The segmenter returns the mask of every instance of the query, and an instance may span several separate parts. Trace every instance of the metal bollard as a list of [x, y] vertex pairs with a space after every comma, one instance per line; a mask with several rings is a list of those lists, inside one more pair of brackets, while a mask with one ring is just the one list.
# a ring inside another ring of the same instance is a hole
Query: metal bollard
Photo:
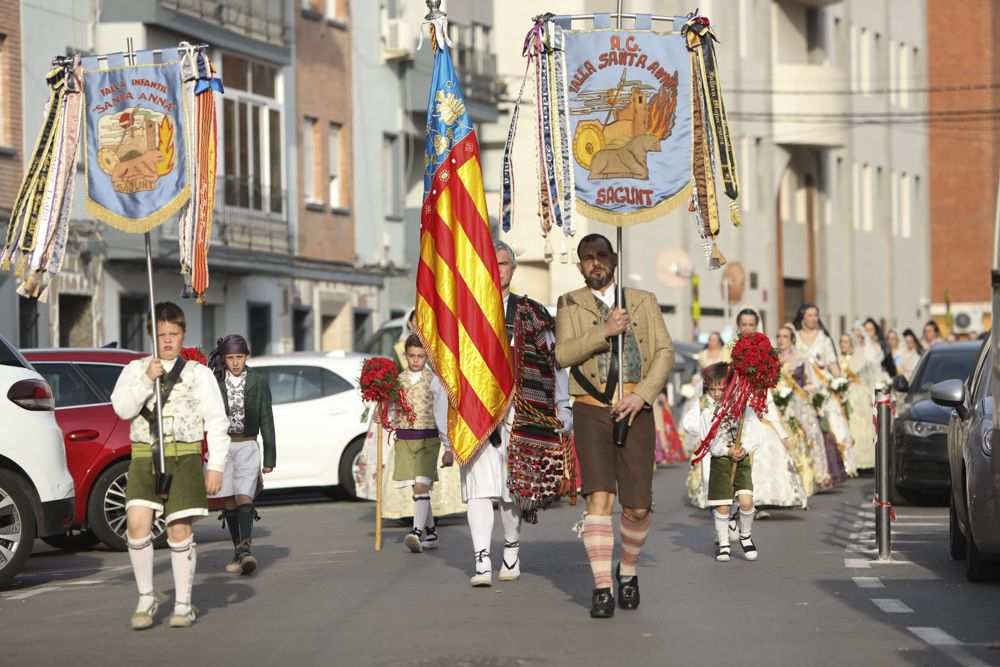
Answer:
[[876, 541], [880, 560], [891, 560], [891, 506], [889, 502], [891, 441], [892, 433], [892, 420], [890, 391], [886, 388], [876, 389], [875, 397], [877, 418], [876, 475], [875, 501], [876, 505]]

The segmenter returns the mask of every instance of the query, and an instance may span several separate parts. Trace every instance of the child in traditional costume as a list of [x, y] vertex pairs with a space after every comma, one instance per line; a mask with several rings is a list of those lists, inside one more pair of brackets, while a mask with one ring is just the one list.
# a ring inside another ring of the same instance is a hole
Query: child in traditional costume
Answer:
[[[217, 495], [223, 499], [225, 508], [222, 514], [223, 525], [228, 527], [234, 546], [234, 556], [226, 566], [226, 572], [249, 574], [257, 568], [257, 561], [250, 551], [253, 522], [259, 518], [253, 504], [261, 472], [268, 474], [274, 469], [276, 461], [275, 435], [271, 393], [267, 378], [246, 366], [250, 353], [246, 339], [236, 333], [218, 339], [216, 349], [209, 355], [209, 365], [215, 375], [230, 421], [229, 433], [232, 443], [226, 461], [222, 491]], [[259, 434], [263, 443], [263, 468], [261, 464], [261, 450], [257, 440]]]
[[413, 528], [404, 539], [404, 544], [414, 553], [437, 547], [437, 537], [431, 507], [430, 494], [433, 484], [438, 478], [438, 461], [440, 448], [444, 447], [442, 466], [452, 466], [453, 456], [447, 434], [448, 397], [439, 379], [427, 364], [427, 355], [419, 338], [414, 334], [407, 339], [405, 345], [407, 368], [400, 378], [408, 411], [393, 409], [395, 441], [393, 480], [397, 488], [413, 487]]
[[[708, 452], [710, 456], [707, 505], [712, 508], [717, 538], [716, 561], [729, 562], [731, 552], [731, 540], [738, 538], [748, 561], [757, 560], [757, 551], [751, 535], [754, 512], [751, 454], [759, 447], [761, 425], [753, 409], [747, 405], [741, 422], [730, 421], [722, 423], [712, 434], [716, 413], [720, 410], [729, 379], [729, 364], [717, 363], [705, 369], [705, 393], [707, 397], [703, 409], [689, 411], [684, 418], [684, 430], [704, 440], [709, 437]], [[734, 498], [738, 499], [739, 511], [735, 524], [731, 522], [730, 510]]]
[[[221, 490], [226, 457], [230, 446], [229, 421], [214, 375], [204, 365], [183, 360], [180, 355], [186, 329], [184, 313], [176, 304], [165, 302], [155, 305], [155, 340], [151, 321], [146, 329], [155, 343], [158, 355], [132, 361], [123, 369], [111, 397], [114, 410], [120, 418], [131, 420], [132, 455], [126, 493], [127, 541], [130, 559], [139, 594], [139, 600], [131, 620], [132, 629], [145, 629], [152, 625], [159, 604], [166, 599], [153, 588], [153, 552], [151, 528], [155, 516], [165, 515], [175, 589], [175, 608], [169, 620], [170, 627], [189, 627], [196, 619], [196, 610], [190, 601], [196, 562], [196, 552], [191, 527], [194, 520], [208, 515], [206, 494], [214, 494]], [[159, 443], [154, 382], [161, 382], [163, 440], [166, 472], [172, 475], [172, 483], [165, 501], [157, 493], [157, 478], [153, 447]], [[207, 473], [202, 470], [202, 439], [207, 434], [208, 444]]]

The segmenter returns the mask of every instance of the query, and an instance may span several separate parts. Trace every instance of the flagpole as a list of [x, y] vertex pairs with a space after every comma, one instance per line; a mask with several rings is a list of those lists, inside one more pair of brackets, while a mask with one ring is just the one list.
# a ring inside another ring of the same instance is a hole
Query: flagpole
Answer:
[[376, 514], [377, 520], [375, 538], [375, 551], [380, 553], [382, 544], [383, 502], [383, 428], [381, 419], [377, 418], [380, 412], [376, 404], [376, 420], [377, 424], [376, 435], [377, 439], [376, 444]]
[[[618, 259], [618, 278], [616, 282], [616, 304], [619, 308], [623, 303], [623, 283], [624, 271], [623, 248], [623, 227], [619, 224], [616, 231], [616, 235]], [[618, 350], [618, 401], [622, 400], [624, 396], [624, 360], [625, 332], [619, 333]], [[617, 0], [617, 29], [621, 31], [622, 23], [623, 0]]]
[[[156, 493], [161, 499], [166, 500], [169, 494], [172, 477], [166, 470], [163, 431], [161, 383], [159, 377], [154, 382], [155, 410], [157, 421], [157, 445], [158, 455], [156, 459], [157, 470]], [[158, 357], [158, 337], [153, 280], [151, 238], [150, 232], [146, 231], [144, 235], [149, 297], [149, 318], [152, 343], [152, 357], [155, 361]], [[124, 55], [130, 66], [135, 66], [135, 53], [133, 49], [133, 39], [128, 37], [126, 51]]]

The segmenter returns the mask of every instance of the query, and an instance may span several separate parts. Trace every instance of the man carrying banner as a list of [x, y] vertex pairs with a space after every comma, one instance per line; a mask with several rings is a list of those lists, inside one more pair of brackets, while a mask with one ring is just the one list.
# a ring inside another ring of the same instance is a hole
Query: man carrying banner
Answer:
[[468, 504], [467, 514], [475, 555], [475, 574], [470, 580], [474, 587], [492, 586], [490, 546], [494, 522], [493, 502], [498, 501], [505, 542], [499, 577], [500, 581], [513, 581], [520, 577], [519, 539], [522, 516], [531, 524], [537, 521], [537, 510], [546, 508], [559, 492], [562, 475], [561, 436], [572, 431], [573, 417], [569, 402], [567, 371], [557, 367], [554, 354], [555, 338], [553, 319], [544, 306], [533, 300], [510, 292], [510, 283], [517, 265], [516, 256], [507, 242], [494, 241], [507, 332], [515, 362], [515, 400], [499, 428], [490, 437], [490, 446], [482, 447], [461, 470], [463, 498]]
[[[621, 533], [622, 552], [616, 572], [619, 605], [624, 609], [636, 609], [640, 602], [636, 565], [651, 524], [652, 480], [655, 452], [654, 422], [650, 407], [666, 382], [674, 360], [674, 350], [654, 293], [628, 288], [623, 290], [625, 304], [615, 304], [614, 274], [619, 259], [608, 239], [600, 234], [588, 234], [578, 244], [579, 269], [587, 286], [560, 296], [556, 322], [556, 360], [561, 367], [572, 367], [570, 392], [575, 398], [573, 409], [575, 442], [580, 463], [587, 508], [583, 523], [583, 538], [595, 580], [591, 613], [594, 618], [612, 617], [615, 604], [611, 589], [614, 541], [612, 514], [616, 494], [622, 506]], [[617, 399], [618, 355], [612, 352], [613, 343], [624, 338], [623, 399]], [[631, 431], [623, 448], [614, 445], [612, 422], [628, 421]]]

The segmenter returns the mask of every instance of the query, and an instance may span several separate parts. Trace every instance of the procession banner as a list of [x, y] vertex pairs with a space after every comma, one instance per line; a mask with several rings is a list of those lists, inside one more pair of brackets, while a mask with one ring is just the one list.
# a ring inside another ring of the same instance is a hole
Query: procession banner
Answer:
[[577, 211], [592, 219], [621, 226], [652, 220], [687, 202], [691, 195], [692, 171], [691, 60], [684, 38], [678, 33], [602, 30], [586, 31], [564, 30], [566, 70], [566, 103], [568, 107]]
[[159, 63], [153, 61], [153, 51], [138, 52], [135, 66], [125, 64], [123, 54], [108, 54], [106, 68], [100, 68], [97, 56], [83, 58], [83, 82], [85, 105], [85, 127], [86, 211], [96, 218], [126, 232], [141, 233], [160, 225], [181, 209], [191, 196], [185, 121], [189, 116], [182, 95], [181, 59], [178, 49], [163, 49]]

